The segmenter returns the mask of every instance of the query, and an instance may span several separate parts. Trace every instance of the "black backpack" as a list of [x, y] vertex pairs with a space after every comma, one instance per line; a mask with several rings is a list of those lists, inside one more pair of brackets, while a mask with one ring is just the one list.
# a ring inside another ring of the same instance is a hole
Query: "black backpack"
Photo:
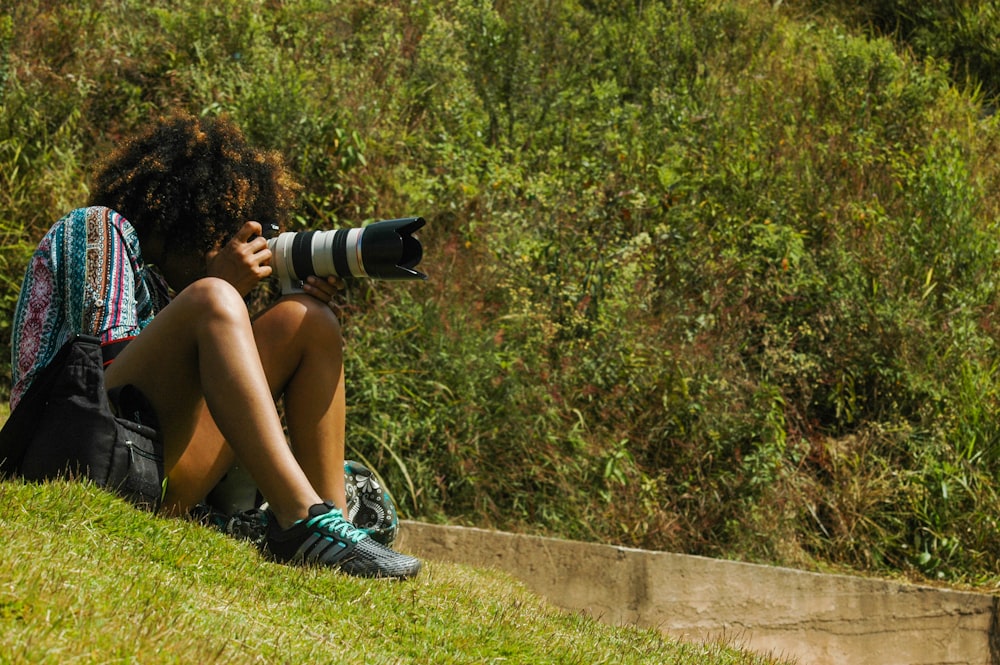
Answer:
[[0, 432], [0, 475], [38, 481], [61, 477], [87, 477], [99, 486], [112, 490], [143, 508], [155, 510], [161, 505], [164, 475], [163, 445], [154, 411], [145, 396], [131, 384], [109, 391], [105, 390], [102, 350], [98, 338], [80, 335], [68, 340], [30, 386]]

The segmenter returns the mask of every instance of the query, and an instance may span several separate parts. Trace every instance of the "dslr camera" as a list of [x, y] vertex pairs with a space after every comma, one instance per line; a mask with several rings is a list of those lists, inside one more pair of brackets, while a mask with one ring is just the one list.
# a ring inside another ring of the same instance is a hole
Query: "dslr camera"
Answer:
[[378, 221], [358, 228], [323, 231], [284, 232], [268, 239], [268, 247], [272, 253], [271, 263], [274, 274], [279, 280], [283, 294], [301, 292], [301, 282], [310, 276], [326, 277], [330, 276], [380, 279], [387, 280], [428, 279], [425, 274], [414, 269], [422, 258], [422, 246], [413, 233], [426, 224], [422, 216]]

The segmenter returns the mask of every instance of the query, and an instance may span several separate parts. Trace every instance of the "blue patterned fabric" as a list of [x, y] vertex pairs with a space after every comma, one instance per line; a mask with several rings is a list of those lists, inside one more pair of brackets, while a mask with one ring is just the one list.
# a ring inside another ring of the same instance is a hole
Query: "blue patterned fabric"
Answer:
[[135, 229], [126, 219], [114, 211], [103, 206], [75, 209], [56, 223], [43, 238], [33, 255], [26, 271], [13, 321], [11, 409], [14, 408], [38, 372], [47, 365], [63, 343], [76, 334], [97, 336], [103, 344], [129, 339], [137, 335], [168, 302], [168, 290], [161, 276], [143, 262]]

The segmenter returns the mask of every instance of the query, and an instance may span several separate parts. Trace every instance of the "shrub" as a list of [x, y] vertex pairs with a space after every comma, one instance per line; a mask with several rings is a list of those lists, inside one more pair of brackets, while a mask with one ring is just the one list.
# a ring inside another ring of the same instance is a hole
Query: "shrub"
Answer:
[[836, 565], [981, 582], [997, 575], [997, 498], [989, 480], [998, 473], [996, 279], [996, 121], [955, 81], [952, 66], [849, 27], [858, 15], [843, 9], [844, 22], [799, 18], [797, 3], [774, 10], [735, 0], [680, 0], [652, 3], [317, 2], [133, 3], [121, 0], [74, 8], [38, 0], [19, 4], [12, 20], [1, 24], [0, 195], [6, 241], [0, 255], [10, 287], [0, 305], [10, 311], [26, 254], [48, 224], [83, 197], [86, 170], [103, 149], [160, 107], [229, 114], [259, 143], [283, 151], [304, 185], [297, 228], [355, 225], [376, 218], [423, 214], [428, 283], [355, 283], [341, 308], [349, 347], [349, 452], [382, 472], [407, 516], [802, 566]]

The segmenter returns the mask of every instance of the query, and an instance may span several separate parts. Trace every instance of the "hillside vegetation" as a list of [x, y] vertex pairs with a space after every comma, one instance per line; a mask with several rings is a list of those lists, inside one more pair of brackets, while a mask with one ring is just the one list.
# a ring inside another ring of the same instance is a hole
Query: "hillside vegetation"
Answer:
[[814, 568], [830, 567], [988, 586], [1000, 583], [998, 323], [998, 126], [992, 112], [999, 17], [989, 3], [952, 3], [878, 2], [853, 12], [854, 4], [720, 0], [377, 1], [371, 0], [87, 0], [0, 0], [0, 308], [0, 347], [8, 348], [10, 316], [27, 255], [47, 226], [86, 198], [86, 175], [107, 147], [150, 117], [173, 108], [232, 116], [254, 141], [282, 152], [304, 186], [295, 228], [352, 226], [378, 218], [423, 215], [426, 283], [358, 282], [346, 292], [341, 313], [348, 339], [349, 454], [379, 469], [407, 517]]

